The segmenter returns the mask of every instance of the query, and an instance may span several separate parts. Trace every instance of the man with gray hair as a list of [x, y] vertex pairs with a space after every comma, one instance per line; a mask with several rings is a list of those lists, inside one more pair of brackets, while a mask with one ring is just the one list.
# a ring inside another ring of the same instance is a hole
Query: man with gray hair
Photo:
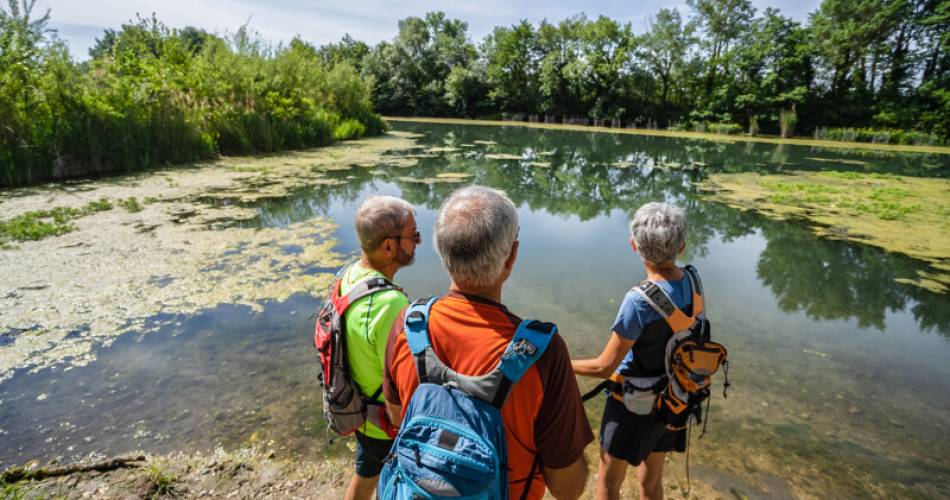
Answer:
[[[518, 254], [518, 215], [512, 201], [502, 192], [479, 185], [458, 189], [442, 205], [435, 221], [433, 243], [451, 279], [448, 293], [432, 304], [428, 314], [428, 334], [433, 351], [441, 362], [459, 374], [471, 377], [483, 376], [495, 369], [521, 321], [501, 303], [503, 285], [510, 275]], [[553, 333], [547, 348], [515, 385], [500, 408], [507, 441], [508, 457], [500, 457], [508, 467], [509, 498], [541, 499], [547, 487], [556, 498], [577, 498], [583, 491], [587, 474], [587, 463], [583, 453], [585, 446], [594, 439], [581, 402], [566, 345], [560, 336]], [[416, 360], [411, 353], [403, 324], [398, 321], [387, 348], [383, 388], [392, 422], [401, 422], [409, 402], [419, 385]]]
[[626, 294], [620, 307], [605, 348], [597, 358], [572, 361], [575, 374], [611, 380], [603, 416], [600, 434], [601, 447], [596, 496], [598, 500], [618, 499], [628, 464], [636, 467], [641, 500], [663, 499], [662, 470], [666, 453], [670, 451], [684, 452], [686, 444], [686, 430], [671, 430], [656, 409], [657, 393], [662, 391], [666, 382], [666, 347], [674, 332], [667, 320], [654, 309], [657, 290], [675, 305], [676, 312], [685, 311], [685, 316], [695, 316], [702, 312], [701, 296], [697, 295], [698, 276], [692, 267], [679, 268], [675, 259], [685, 250], [687, 229], [685, 215], [681, 209], [666, 203], [646, 203], [637, 210], [630, 225], [630, 244], [633, 251], [639, 254], [646, 271], [646, 280]]
[[[389, 196], [369, 196], [356, 211], [355, 226], [361, 250], [360, 259], [341, 271], [339, 295], [344, 296], [359, 285], [375, 278], [382, 278], [384, 283], [391, 284], [398, 269], [413, 264], [416, 246], [421, 242], [415, 219], [413, 207], [404, 200]], [[390, 286], [351, 302], [344, 314], [346, 353], [350, 375], [364, 397], [382, 402], [381, 388], [384, 358], [388, 335], [398, 315], [410, 303], [401, 289]], [[383, 462], [389, 453], [392, 443], [392, 436], [368, 420], [356, 432], [356, 470], [347, 490], [345, 499], [371, 499]]]

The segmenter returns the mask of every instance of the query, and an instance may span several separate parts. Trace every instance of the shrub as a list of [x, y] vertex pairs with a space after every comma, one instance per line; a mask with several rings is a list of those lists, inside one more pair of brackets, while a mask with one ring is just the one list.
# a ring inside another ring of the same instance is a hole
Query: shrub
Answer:
[[939, 145], [943, 143], [937, 135], [916, 131], [907, 131], [899, 129], [848, 128], [832, 128], [820, 127], [815, 129], [814, 138], [821, 140], [859, 142], [866, 142], [888, 144], [915, 145]]
[[335, 127], [333, 131], [333, 138], [336, 140], [344, 140], [358, 138], [362, 137], [366, 131], [366, 127], [358, 121], [353, 119], [347, 119]]
[[724, 134], [733, 135], [740, 134], [744, 131], [742, 126], [734, 123], [707, 123], [705, 127], [708, 132], [715, 134]]
[[196, 40], [162, 24], [154, 16], [127, 24], [95, 48], [92, 61], [79, 65], [70, 60], [67, 49], [46, 27], [48, 15], [32, 20], [30, 10], [12, 2], [9, 8], [0, 7], [0, 115], [5, 123], [0, 129], [0, 186], [23, 185], [43, 180], [117, 171], [130, 171], [160, 164], [181, 163], [226, 154], [243, 154], [326, 145], [334, 140], [384, 132], [386, 123], [372, 110], [371, 86], [346, 62], [324, 67], [315, 48], [297, 39], [286, 46], [272, 46], [244, 27], [224, 39], [204, 32]]

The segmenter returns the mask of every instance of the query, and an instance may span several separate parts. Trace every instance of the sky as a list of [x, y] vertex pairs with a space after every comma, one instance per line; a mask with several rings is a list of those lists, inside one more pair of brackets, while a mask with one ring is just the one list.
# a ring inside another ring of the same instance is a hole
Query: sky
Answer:
[[[457, 0], [405, 0], [398, 2], [378, 0], [125, 0], [38, 0], [33, 15], [41, 15], [47, 8], [51, 9], [50, 26], [57, 30], [59, 37], [67, 41], [72, 55], [80, 60], [88, 58], [87, 51], [106, 28], [117, 28], [139, 14], [146, 18], [153, 13], [168, 26], [178, 28], [190, 25], [221, 34], [235, 30], [247, 22], [267, 40], [273, 42], [286, 42], [297, 36], [318, 46], [339, 40], [345, 33], [371, 44], [392, 39], [397, 33], [397, 20], [410, 16], [422, 16], [429, 11], [442, 10], [450, 17], [467, 21], [472, 41], [479, 41], [496, 26], [513, 24], [522, 19], [537, 23], [544, 19], [555, 22], [581, 12], [591, 17], [605, 15], [621, 22], [630, 22], [634, 32], [641, 33], [646, 30], [650, 20], [662, 7], [677, 8], [682, 13], [689, 12], [685, 0], [600, 0], [592, 3], [566, 0], [480, 0], [476, 2]], [[770, 6], [777, 8], [785, 15], [802, 22], [819, 6], [821, 0], [750, 0], [759, 12]]]

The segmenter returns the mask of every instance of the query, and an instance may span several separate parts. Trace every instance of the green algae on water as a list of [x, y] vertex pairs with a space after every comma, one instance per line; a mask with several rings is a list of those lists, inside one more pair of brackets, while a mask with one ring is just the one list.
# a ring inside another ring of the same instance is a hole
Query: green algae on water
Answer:
[[[81, 190], [53, 187], [0, 191], [0, 213], [13, 214], [14, 225], [4, 224], [4, 230], [25, 231], [18, 246], [0, 249], [0, 275], [4, 276], [0, 299], [0, 332], [18, 332], [13, 342], [0, 348], [0, 381], [10, 377], [16, 369], [29, 368], [34, 371], [64, 363], [67, 368], [83, 366], [96, 358], [96, 346], [107, 346], [125, 331], [146, 331], [145, 319], [160, 314], [187, 314], [225, 304], [240, 304], [259, 312], [266, 301], [281, 301], [297, 293], [321, 293], [333, 275], [320, 269], [331, 269], [343, 263], [331, 236], [337, 225], [321, 217], [276, 228], [249, 228], [237, 223], [257, 217], [257, 210], [240, 203], [289, 196], [295, 189], [345, 182], [324, 176], [326, 172], [357, 163], [385, 163], [388, 154], [405, 151], [416, 144], [406, 134], [390, 133], [383, 137], [350, 141], [325, 148], [257, 157], [229, 158], [178, 169], [84, 182]], [[288, 245], [304, 248], [303, 252], [284, 253], [277, 250]], [[112, 200], [116, 200], [126, 210], [113, 210]], [[32, 234], [29, 224], [41, 227]]]
[[950, 287], [950, 180], [852, 172], [799, 172], [779, 174], [739, 173], [719, 173], [710, 175], [705, 182], [700, 183], [708, 198], [745, 210], [752, 209], [776, 219], [805, 219], [819, 236], [864, 243], [930, 263], [934, 271], [914, 278], [900, 278], [900, 282], [919, 286], [935, 292], [946, 293]]

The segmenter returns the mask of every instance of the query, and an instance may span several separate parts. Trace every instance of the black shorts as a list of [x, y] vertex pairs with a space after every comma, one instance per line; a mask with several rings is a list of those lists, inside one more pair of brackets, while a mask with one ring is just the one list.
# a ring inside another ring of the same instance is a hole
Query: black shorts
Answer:
[[623, 403], [608, 395], [604, 410], [600, 434], [601, 448], [613, 457], [627, 460], [632, 465], [637, 466], [652, 452], [686, 451], [686, 430], [675, 431], [667, 430], [664, 422], [654, 415], [637, 415], [627, 410]]
[[355, 464], [356, 474], [361, 477], [368, 478], [378, 476], [389, 453], [394, 440], [371, 438], [357, 431], [355, 434], [357, 442], [356, 447]]

